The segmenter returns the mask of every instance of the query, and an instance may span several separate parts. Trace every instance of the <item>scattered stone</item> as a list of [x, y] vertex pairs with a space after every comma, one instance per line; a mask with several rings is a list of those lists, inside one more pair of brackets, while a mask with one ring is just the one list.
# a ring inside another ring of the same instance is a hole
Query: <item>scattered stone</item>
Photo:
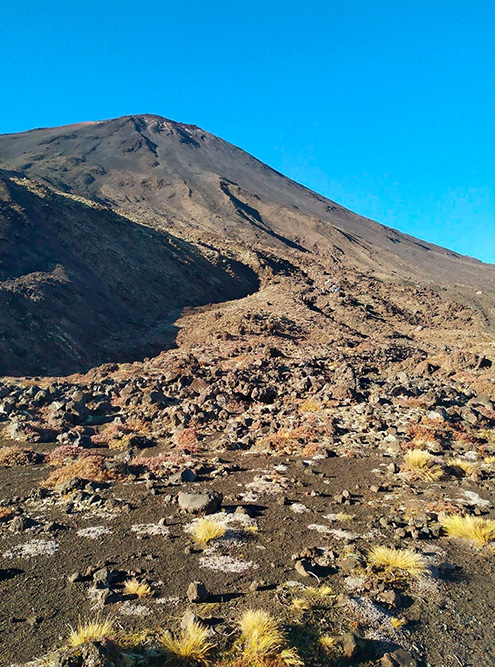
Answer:
[[222, 495], [215, 491], [207, 491], [209, 492], [197, 493], [180, 492], [178, 499], [179, 505], [182, 510], [189, 513], [200, 514], [210, 514], [214, 513], [220, 509], [222, 500]]
[[418, 667], [418, 662], [407, 652], [401, 648], [392, 653], [388, 653], [383, 656], [381, 660], [381, 667]]
[[348, 660], [365, 659], [370, 657], [370, 648], [371, 642], [352, 633], [346, 633], [342, 639], [342, 648], [343, 654]]
[[252, 581], [248, 589], [252, 592], [257, 592], [261, 589], [266, 586], [266, 582], [262, 581], [261, 581], [256, 580]]
[[207, 601], [209, 597], [209, 594], [204, 583], [198, 581], [194, 581], [189, 584], [187, 591], [187, 596], [190, 602], [195, 603], [202, 603]]
[[94, 572], [93, 576], [93, 580], [94, 584], [98, 587], [107, 586], [111, 585], [119, 576], [119, 572], [111, 569], [107, 567], [104, 567]]
[[201, 618], [196, 615], [192, 610], [187, 610], [183, 615], [181, 621], [180, 626], [182, 630], [187, 631], [193, 623], [201, 623]]
[[111, 651], [102, 642], [91, 642], [78, 647], [72, 648], [64, 648], [58, 652], [53, 661], [54, 667], [109, 667], [115, 663], [112, 659]]
[[181, 482], [186, 482], [190, 483], [197, 480], [197, 476], [195, 472], [189, 468], [187, 468], [173, 475], [169, 478], [169, 482], [173, 484], [177, 484]]
[[403, 606], [404, 602], [403, 598], [398, 591], [391, 589], [379, 593], [376, 597], [377, 601], [389, 607], [394, 608], [399, 608]]
[[306, 559], [299, 559], [301, 560], [296, 560], [294, 566], [297, 573], [304, 577], [308, 577], [313, 571], [313, 567], [310, 561]]
[[36, 525], [34, 521], [26, 517], [20, 516], [16, 516], [11, 520], [9, 527], [9, 531], [15, 533], [20, 533]]

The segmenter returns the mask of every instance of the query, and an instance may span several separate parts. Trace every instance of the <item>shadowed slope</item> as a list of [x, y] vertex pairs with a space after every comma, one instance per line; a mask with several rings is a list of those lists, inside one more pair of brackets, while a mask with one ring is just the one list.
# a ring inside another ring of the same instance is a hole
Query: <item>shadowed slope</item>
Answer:
[[[162, 323], [172, 322], [183, 307], [241, 297], [257, 288], [258, 278], [250, 269], [211, 250], [205, 257], [198, 248], [169, 234], [145, 227], [100, 206], [89, 206], [24, 180], [10, 180], [5, 173], [0, 178], [0, 374], [32, 374], [70, 372], [90, 367], [105, 361], [134, 358], [157, 351], [171, 340], [171, 330]], [[149, 330], [161, 323], [161, 333], [152, 341]]]

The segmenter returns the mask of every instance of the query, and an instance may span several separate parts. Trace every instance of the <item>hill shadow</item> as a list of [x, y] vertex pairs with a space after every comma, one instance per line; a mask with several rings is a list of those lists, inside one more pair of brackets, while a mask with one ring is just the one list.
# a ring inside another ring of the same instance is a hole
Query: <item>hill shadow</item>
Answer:
[[174, 345], [178, 329], [173, 325], [182, 309], [242, 298], [259, 289], [259, 277], [251, 268], [217, 251], [202, 252], [200, 247], [164, 231], [154, 229], [135, 222], [105, 207], [75, 199], [21, 181], [13, 182], [5, 172], [0, 174], [0, 374], [13, 376], [70, 374], [85, 371], [102, 363], [140, 360]]

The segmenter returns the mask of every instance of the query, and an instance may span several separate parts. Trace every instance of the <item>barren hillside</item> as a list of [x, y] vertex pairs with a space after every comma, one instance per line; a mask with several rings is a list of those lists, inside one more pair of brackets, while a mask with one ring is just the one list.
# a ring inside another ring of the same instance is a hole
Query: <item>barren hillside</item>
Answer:
[[[284, 177], [241, 150], [200, 129], [148, 114], [0, 136], [0, 166], [4, 167], [1, 201], [1, 283], [2, 371], [7, 374], [59, 373], [80, 370], [105, 361], [128, 360], [156, 352], [173, 341], [172, 321], [182, 308], [240, 297], [256, 289], [263, 255], [295, 258], [296, 263], [319, 265], [337, 283], [343, 270], [355, 270], [379, 280], [424, 284], [478, 310], [487, 323], [494, 321], [495, 268], [413, 238], [359, 216]], [[246, 249], [256, 249], [257, 258], [249, 267], [243, 264]]]

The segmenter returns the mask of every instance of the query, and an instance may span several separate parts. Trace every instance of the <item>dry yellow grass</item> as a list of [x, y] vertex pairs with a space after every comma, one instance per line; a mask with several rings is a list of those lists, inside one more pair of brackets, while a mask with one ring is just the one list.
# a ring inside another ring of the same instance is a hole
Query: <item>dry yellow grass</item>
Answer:
[[72, 628], [68, 638], [68, 644], [73, 647], [79, 646], [91, 641], [101, 641], [110, 637], [114, 632], [112, 623], [107, 620], [104, 621], [96, 619], [85, 624], [80, 623], [76, 629]]
[[335, 649], [338, 643], [337, 639], [330, 635], [326, 634], [321, 636], [320, 636], [318, 640], [319, 644], [327, 651], [331, 651], [331, 650]]
[[453, 537], [464, 538], [477, 544], [482, 545], [495, 540], [495, 520], [482, 518], [483, 517], [451, 515], [444, 518], [442, 522], [442, 527], [446, 530], [448, 537]]
[[319, 598], [326, 598], [335, 596], [333, 589], [329, 585], [324, 584], [319, 587], [308, 586], [305, 590], [305, 594], [309, 595], [310, 597]]
[[317, 403], [313, 400], [312, 399], [308, 399], [299, 405], [299, 411], [304, 413], [305, 412], [317, 412], [321, 410], [321, 405]]
[[446, 460], [447, 465], [453, 468], [457, 469], [461, 471], [466, 475], [471, 475], [478, 468], [477, 464], [469, 461], [460, 457], [451, 457]]
[[293, 610], [300, 612], [309, 611], [307, 610], [311, 609], [311, 605], [308, 599], [298, 597], [292, 599], [291, 606]]
[[143, 629], [145, 630], [123, 631], [118, 632], [116, 637], [119, 647], [126, 649], [134, 649], [144, 644], [149, 643], [154, 640], [155, 634], [154, 630], [150, 629]]
[[109, 440], [108, 445], [109, 449], [120, 451], [125, 451], [131, 448], [130, 445], [130, 436], [123, 436], [122, 438], [118, 438]]
[[414, 474], [418, 478], [429, 481], [440, 479], [443, 474], [442, 468], [436, 463], [434, 458], [429, 452], [419, 449], [414, 449], [407, 452], [404, 458], [405, 466], [407, 471]]
[[192, 527], [191, 532], [192, 535], [197, 544], [201, 546], [206, 546], [210, 541], [222, 537], [226, 532], [226, 526], [218, 520], [206, 518], [202, 518], [195, 522]]
[[301, 442], [306, 442], [307, 440], [312, 434], [311, 430], [306, 426], [299, 426], [294, 428], [287, 428], [281, 429], [276, 432], [262, 438], [260, 442], [264, 443], [270, 448], [276, 451], [291, 451], [295, 448], [300, 450], [301, 446]]
[[293, 598], [291, 604], [293, 610], [302, 612], [306, 611], [327, 601], [336, 596], [332, 588], [327, 585], [321, 585], [320, 587], [308, 586], [303, 590], [301, 596]]
[[426, 564], [424, 558], [419, 554], [407, 549], [398, 549], [381, 546], [377, 546], [372, 549], [369, 555], [368, 562], [373, 567], [384, 570], [393, 574], [407, 574], [413, 577], [417, 577], [426, 571]]
[[175, 663], [181, 664], [190, 662], [202, 663], [206, 662], [207, 656], [213, 645], [208, 640], [208, 632], [206, 628], [199, 623], [192, 621], [179, 635], [175, 637], [168, 631], [162, 634], [159, 640], [164, 649]]
[[495, 448], [495, 429], [485, 429], [482, 433], [485, 438], [490, 446]]
[[141, 582], [134, 577], [133, 579], [127, 580], [124, 585], [124, 590], [126, 594], [131, 595], [135, 595], [141, 598], [144, 597], [148, 597], [152, 595], [152, 590], [150, 586], [145, 582]]
[[290, 667], [302, 667], [303, 663], [296, 650], [292, 648], [287, 648], [286, 638], [279, 622], [267, 612], [262, 610], [246, 610], [239, 619], [239, 627], [241, 631], [242, 653], [241, 664], [251, 667], [265, 667], [271, 664], [282, 663]]

